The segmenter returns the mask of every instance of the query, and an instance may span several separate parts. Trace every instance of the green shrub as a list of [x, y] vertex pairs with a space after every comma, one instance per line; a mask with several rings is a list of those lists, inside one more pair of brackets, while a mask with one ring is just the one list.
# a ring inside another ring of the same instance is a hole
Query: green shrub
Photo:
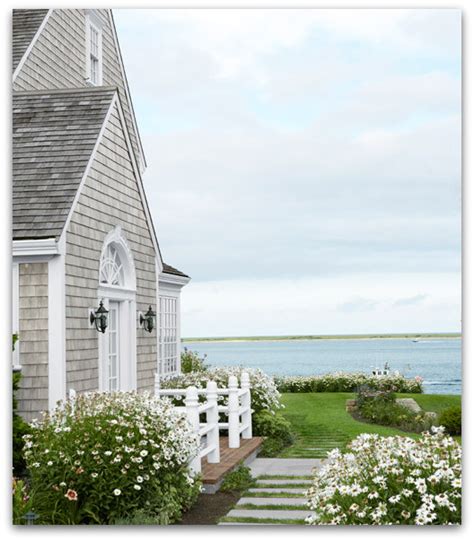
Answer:
[[208, 355], [204, 354], [203, 358], [199, 357], [199, 353], [191, 351], [184, 347], [184, 352], [181, 353], [181, 373], [200, 372], [206, 372], [209, 366], [205, 364], [206, 356]]
[[398, 428], [402, 430], [419, 433], [430, 428], [432, 422], [431, 418], [423, 412], [415, 412], [404, 406], [396, 402], [395, 394], [390, 390], [384, 391], [374, 390], [367, 386], [360, 388], [357, 397], [357, 411], [360, 417], [364, 420], [371, 423]]
[[460, 406], [453, 406], [446, 409], [441, 412], [439, 418], [439, 424], [445, 427], [447, 433], [451, 435], [461, 435], [462, 429], [462, 412]]
[[19, 525], [27, 523], [23, 517], [26, 513], [32, 510], [32, 502], [25, 482], [21, 479], [13, 478], [12, 495], [12, 524]]
[[233, 491], [242, 491], [254, 486], [255, 482], [251, 474], [250, 468], [241, 463], [236, 469], [230, 472], [226, 475], [220, 488], [220, 490], [224, 492]]
[[279, 391], [283, 393], [329, 392], [355, 392], [360, 386], [369, 384], [373, 389], [384, 390], [392, 389], [394, 392], [407, 393], [422, 393], [422, 378], [418, 376], [412, 379], [406, 378], [399, 374], [392, 374], [380, 377], [360, 372], [356, 373], [344, 372], [334, 372], [329, 374], [309, 376], [292, 376], [276, 377], [275, 382]]
[[23, 447], [24, 443], [23, 436], [29, 432], [29, 426], [17, 412], [17, 400], [15, 395], [19, 388], [21, 376], [21, 372], [12, 372], [12, 384], [13, 388], [12, 393], [12, 449], [13, 471], [15, 476], [23, 475], [25, 472], [26, 465], [23, 453]]
[[168, 401], [155, 399], [147, 394], [116, 392], [79, 395], [74, 402], [59, 404], [52, 414], [46, 414], [42, 420], [32, 424], [31, 434], [25, 437], [25, 456], [30, 474], [32, 495], [35, 510], [40, 516], [41, 524], [74, 524], [93, 523], [106, 524], [135, 514], [139, 509], [151, 516], [158, 516], [161, 523], [171, 523], [179, 519], [182, 513], [197, 497], [201, 483], [189, 475], [188, 461], [197, 451], [197, 441], [183, 413], [176, 411]]
[[291, 431], [291, 424], [281, 415], [277, 413], [273, 414], [267, 411], [261, 411], [254, 414], [252, 418], [253, 430], [253, 435], [265, 437], [260, 454], [260, 456], [270, 457], [275, 456], [283, 449], [294, 442], [294, 438]]

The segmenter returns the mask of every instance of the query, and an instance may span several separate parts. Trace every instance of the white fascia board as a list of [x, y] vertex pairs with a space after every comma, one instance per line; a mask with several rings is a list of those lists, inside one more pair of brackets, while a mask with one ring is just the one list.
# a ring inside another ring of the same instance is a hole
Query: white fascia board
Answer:
[[50, 257], [61, 254], [60, 253], [59, 245], [55, 238], [50, 238], [46, 239], [39, 239], [17, 240], [13, 240], [12, 251], [13, 259], [30, 258], [43, 258], [48, 259], [48, 255]]
[[167, 287], [171, 286], [171, 287], [180, 289], [186, 285], [190, 282], [191, 278], [172, 274], [164, 273], [160, 273], [159, 278], [159, 282], [162, 287]]
[[12, 81], [14, 83], [35, 44], [41, 34], [53, 11], [53, 9], [49, 9], [38, 29], [26, 50], [16, 68], [13, 74]]

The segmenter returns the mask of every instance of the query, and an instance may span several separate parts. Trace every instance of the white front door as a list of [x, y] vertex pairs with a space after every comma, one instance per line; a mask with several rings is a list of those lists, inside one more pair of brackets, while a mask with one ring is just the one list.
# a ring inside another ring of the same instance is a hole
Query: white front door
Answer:
[[110, 391], [119, 390], [120, 388], [120, 306], [118, 302], [110, 301], [109, 304], [109, 312], [108, 316], [109, 324], [106, 335], [108, 335], [107, 346], [108, 344], [106, 359], [107, 364], [105, 373], [106, 379], [106, 389]]

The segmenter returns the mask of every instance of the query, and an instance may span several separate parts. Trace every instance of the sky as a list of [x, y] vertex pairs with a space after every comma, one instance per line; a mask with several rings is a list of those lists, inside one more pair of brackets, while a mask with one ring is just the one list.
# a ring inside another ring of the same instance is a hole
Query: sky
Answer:
[[193, 277], [182, 293], [182, 335], [186, 337], [297, 334], [332, 334], [460, 331], [461, 319], [461, 11], [453, 9], [388, 10], [258, 9], [113, 10], [148, 167], [143, 180], [165, 261]]

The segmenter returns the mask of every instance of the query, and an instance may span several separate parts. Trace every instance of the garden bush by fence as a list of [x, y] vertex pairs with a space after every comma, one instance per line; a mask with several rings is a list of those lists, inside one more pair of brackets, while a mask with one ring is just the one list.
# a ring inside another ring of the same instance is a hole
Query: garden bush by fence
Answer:
[[275, 377], [275, 382], [278, 389], [281, 393], [331, 392], [355, 392], [361, 385], [369, 386], [374, 389], [383, 390], [390, 390], [394, 392], [407, 393], [422, 393], [422, 378], [416, 377], [412, 379], [406, 378], [401, 375], [375, 376], [363, 373], [335, 372], [330, 374], [310, 376], [295, 376]]
[[[227, 388], [230, 375], [236, 376], [240, 381], [242, 372], [249, 373], [251, 392], [252, 408], [256, 413], [263, 410], [274, 412], [281, 408], [280, 395], [272, 378], [259, 369], [240, 367], [242, 366], [232, 366], [228, 367], [210, 368], [204, 371], [197, 371], [164, 378], [160, 382], [161, 387], [165, 389], [184, 388], [193, 385], [199, 388], [205, 388], [208, 381], [215, 381], [220, 388]], [[176, 405], [182, 405], [182, 400], [175, 400]], [[221, 396], [220, 400], [225, 402], [228, 398]]]
[[317, 513], [307, 520], [311, 524], [334, 524], [353, 525], [376, 524], [384, 525], [393, 524], [459, 524], [461, 520], [461, 446], [452, 438], [444, 434], [442, 428], [433, 428], [431, 434], [427, 432], [418, 441], [407, 437], [383, 437], [373, 434], [362, 434], [349, 445], [349, 453], [343, 454], [337, 449], [331, 452], [327, 463], [315, 473], [313, 484], [308, 493], [310, 508]]
[[52, 414], [33, 424], [31, 433], [25, 436], [25, 456], [30, 474], [32, 507], [39, 516], [39, 523], [50, 524], [112, 523], [134, 516], [139, 509], [153, 517], [155, 522], [163, 524], [173, 523], [180, 518], [182, 511], [192, 504], [200, 491], [200, 482], [189, 474], [188, 463], [197, 450], [197, 440], [183, 413], [177, 412], [167, 399], [155, 399], [147, 393], [92, 393], [78, 396], [75, 401], [58, 406]]

